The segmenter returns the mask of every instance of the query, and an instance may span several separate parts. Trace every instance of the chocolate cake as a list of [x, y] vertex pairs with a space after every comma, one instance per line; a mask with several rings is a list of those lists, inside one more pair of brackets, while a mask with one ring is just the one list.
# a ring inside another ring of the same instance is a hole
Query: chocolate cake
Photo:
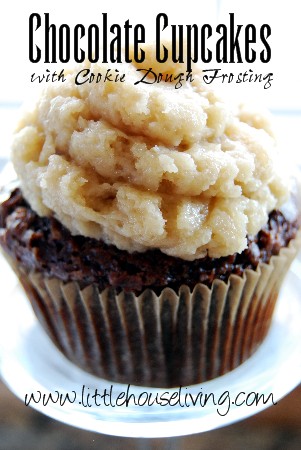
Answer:
[[270, 213], [268, 222], [256, 236], [249, 236], [247, 248], [242, 252], [227, 257], [215, 258], [206, 257], [191, 261], [187, 261], [169, 256], [158, 250], [151, 250], [141, 253], [137, 252], [129, 253], [95, 239], [82, 236], [74, 236], [53, 217], [39, 217], [24, 199], [20, 190], [16, 189], [8, 200], [0, 206], [1, 245], [11, 254], [26, 271], [38, 271], [49, 277], [56, 277], [65, 282], [77, 281], [82, 289], [94, 282], [101, 291], [110, 286], [118, 290], [133, 291], [137, 295], [148, 287], [159, 294], [166, 285], [177, 291], [183, 283], [192, 289], [198, 283], [203, 283], [210, 288], [214, 279], [219, 279], [226, 282], [231, 274], [242, 275], [246, 269], [256, 269], [260, 262], [268, 263], [272, 255], [278, 255], [281, 248], [287, 246], [296, 235], [299, 225], [298, 221], [289, 222], [281, 212], [276, 210]]
[[[269, 330], [276, 301], [284, 278], [300, 246], [298, 202], [294, 201], [295, 182], [283, 163], [267, 115], [242, 105], [231, 105], [204, 83], [202, 68], [193, 67], [193, 79], [176, 90], [173, 76], [169, 83], [137, 84], [140, 65], [131, 58], [131, 62], [117, 68], [127, 74], [123, 83], [75, 83], [77, 73], [85, 67], [86, 62], [67, 71], [64, 83], [48, 85], [21, 121], [12, 143], [12, 161], [20, 186], [0, 208], [1, 247], [23, 286], [38, 319], [53, 341], [66, 357], [85, 370], [112, 381], [164, 387], [197, 383], [219, 376], [235, 368], [255, 352]], [[183, 64], [170, 61], [158, 63], [154, 46], [144, 45], [145, 65], [157, 72], [175, 75], [183, 70]], [[93, 71], [102, 73], [106, 66], [100, 62], [93, 64]]]

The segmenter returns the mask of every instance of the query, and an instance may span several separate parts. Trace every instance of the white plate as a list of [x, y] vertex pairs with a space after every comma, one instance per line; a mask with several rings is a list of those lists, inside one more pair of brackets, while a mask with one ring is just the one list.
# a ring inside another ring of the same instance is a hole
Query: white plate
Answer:
[[[240, 394], [239, 401], [244, 401], [249, 393], [249, 404], [254, 400], [254, 393], [263, 394], [266, 400], [271, 393], [274, 403], [296, 387], [301, 382], [301, 354], [300, 350], [301, 334], [301, 260], [295, 261], [283, 287], [270, 332], [264, 342], [251, 358], [232, 372], [209, 382], [182, 388], [179, 405], [178, 389], [159, 389], [130, 386], [129, 394], [134, 394], [136, 399], [141, 394], [141, 401], [151, 394], [166, 398], [174, 393], [173, 406], [163, 405], [141, 406], [132, 404], [120, 406], [93, 405], [89, 408], [82, 403], [81, 392], [85, 385], [84, 401], [90, 393], [90, 402], [97, 388], [100, 395], [112, 388], [112, 404], [119, 394], [127, 391], [128, 386], [97, 378], [81, 370], [67, 360], [54, 346], [35, 318], [29, 304], [14, 275], [2, 257], [0, 261], [1, 290], [0, 311], [0, 368], [3, 379], [11, 390], [24, 402], [26, 395], [40, 391], [42, 395], [52, 393], [55, 401], [57, 396], [56, 391], [62, 394], [69, 392], [71, 401], [76, 393], [76, 402], [62, 405], [53, 402], [43, 405], [41, 401], [31, 406], [48, 416], [74, 426], [88, 430], [117, 436], [138, 437], [162, 437], [186, 435], [211, 430], [251, 416], [272, 405], [271, 396], [265, 405], [261, 400], [258, 405], [234, 405], [235, 397]], [[199, 393], [212, 395], [205, 406], [189, 404], [189, 393], [195, 398]], [[213, 405], [212, 396], [217, 404]], [[105, 397], [108, 404], [110, 397]]]

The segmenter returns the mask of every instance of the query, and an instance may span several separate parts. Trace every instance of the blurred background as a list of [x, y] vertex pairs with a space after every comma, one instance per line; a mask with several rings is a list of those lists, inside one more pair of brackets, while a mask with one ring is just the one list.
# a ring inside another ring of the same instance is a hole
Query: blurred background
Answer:
[[248, 419], [227, 427], [205, 433], [182, 437], [158, 439], [135, 439], [107, 436], [78, 429], [62, 424], [43, 415], [26, 406], [9, 392], [4, 385], [0, 384], [0, 450], [88, 450], [93, 449], [122, 450], [239, 450], [247, 448], [251, 450], [299, 450], [301, 441], [301, 387], [295, 390], [276, 405]]
[[[116, 0], [109, 5], [92, 0], [88, 2], [34, 1], [11, 0], [4, 5], [0, 18], [0, 49], [1, 55], [0, 84], [0, 171], [8, 161], [11, 137], [16, 124], [21, 104], [36, 93], [38, 85], [29, 81], [32, 72], [43, 73], [46, 68], [54, 70], [53, 65], [33, 64], [28, 61], [28, 16], [34, 12], [49, 12], [51, 21], [56, 24], [100, 23], [102, 12], [107, 12], [110, 22], [123, 24], [127, 18], [132, 24], [141, 23], [146, 26], [146, 36], [150, 41], [154, 35], [154, 22], [157, 12], [167, 12], [171, 24], [228, 23], [228, 12], [234, 12], [237, 23], [269, 24], [272, 29], [271, 39], [272, 58], [269, 64], [227, 65], [223, 71], [244, 71], [250, 68], [260, 73], [273, 72], [274, 76], [271, 88], [266, 89], [255, 83], [224, 86], [227, 94], [240, 100], [247, 99], [256, 104], [262, 104], [272, 112], [279, 140], [288, 160], [301, 163], [300, 131], [301, 127], [301, 67], [299, 53], [301, 40], [299, 32], [300, 6], [297, 0], [282, 2], [255, 0], [251, 2], [242, 2], [238, 0], [202, 1], [186, 4], [155, 0], [146, 5], [137, 2], [125, 3]], [[246, 448], [264, 450], [298, 450], [301, 443], [301, 387], [297, 388], [278, 404], [251, 418], [230, 426], [206, 433], [180, 438], [158, 439], [135, 439], [110, 437], [73, 428], [52, 420], [24, 405], [0, 381], [0, 450], [36, 449], [53, 450], [68, 450], [101, 448], [108, 449], [217, 449], [237, 449]], [[1, 172], [0, 179], [1, 184], [5, 181]]]

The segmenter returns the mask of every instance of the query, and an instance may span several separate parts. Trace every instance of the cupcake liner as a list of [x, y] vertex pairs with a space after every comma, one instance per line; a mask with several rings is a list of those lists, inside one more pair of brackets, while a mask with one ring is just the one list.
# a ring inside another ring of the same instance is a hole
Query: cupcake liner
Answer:
[[286, 273], [301, 244], [301, 232], [291, 241], [289, 247], [281, 249], [280, 254], [271, 258], [269, 264], [259, 264], [256, 271], [247, 269], [242, 277], [231, 275], [227, 283], [215, 279], [211, 289], [202, 284], [197, 284], [192, 292], [183, 284], [178, 293], [166, 287], [159, 296], [147, 288], [139, 297], [130, 292], [116, 293], [112, 287], [100, 292], [95, 284], [81, 289], [76, 282], [64, 283], [56, 278], [48, 278], [39, 273], [25, 274], [20, 267], [14, 266], [25, 289], [37, 317], [53, 341], [66, 357], [85, 370], [112, 381], [148, 386], [167, 387], [199, 383], [220, 376], [236, 367], [253, 354], [268, 332], [279, 290]]

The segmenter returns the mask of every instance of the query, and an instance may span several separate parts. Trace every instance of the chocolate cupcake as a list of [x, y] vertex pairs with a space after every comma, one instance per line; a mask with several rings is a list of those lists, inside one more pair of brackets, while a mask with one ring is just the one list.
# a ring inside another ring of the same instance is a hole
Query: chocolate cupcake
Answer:
[[[20, 278], [38, 318], [56, 345], [71, 361], [90, 372], [113, 381], [152, 386], [172, 386], [198, 383], [218, 376], [238, 366], [255, 351], [269, 329], [274, 307], [283, 278], [300, 245], [298, 211], [289, 192], [287, 177], [277, 168], [276, 147], [266, 119], [243, 108], [230, 108], [203, 83], [201, 70], [194, 69], [194, 77], [177, 90], [173, 81], [152, 85], [137, 83], [141, 77], [134, 63], [125, 65], [126, 78], [124, 82], [87, 83], [77, 86], [74, 79], [81, 67], [70, 72], [65, 82], [46, 89], [32, 112], [26, 114], [15, 137], [12, 158], [21, 184], [1, 206], [1, 245]], [[183, 70], [182, 65], [157, 64], [149, 50], [146, 65], [162, 72], [177, 74]], [[89, 67], [94, 72], [106, 71], [106, 66], [95, 64]]]

